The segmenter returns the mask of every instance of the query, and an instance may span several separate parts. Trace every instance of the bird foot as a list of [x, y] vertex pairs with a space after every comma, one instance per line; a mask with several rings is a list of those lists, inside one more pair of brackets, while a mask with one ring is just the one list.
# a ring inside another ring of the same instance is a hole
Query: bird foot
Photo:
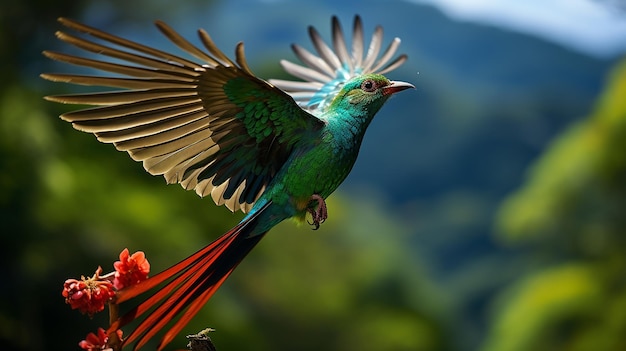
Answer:
[[321, 223], [322, 223], [326, 220], [328, 216], [327, 207], [324, 200], [321, 196], [317, 194], [312, 194], [310, 201], [313, 202], [317, 202], [317, 204], [313, 206], [309, 206], [308, 211], [311, 215], [313, 221], [308, 223], [313, 226], [313, 230], [319, 229]]

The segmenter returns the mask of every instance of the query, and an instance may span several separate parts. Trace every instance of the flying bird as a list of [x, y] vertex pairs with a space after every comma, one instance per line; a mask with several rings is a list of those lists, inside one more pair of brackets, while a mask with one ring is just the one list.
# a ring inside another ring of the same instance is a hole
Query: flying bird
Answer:
[[355, 15], [350, 46], [348, 46], [338, 19], [332, 17], [332, 47], [327, 44], [313, 27], [309, 27], [309, 34], [317, 55], [298, 45], [291, 47], [302, 65], [283, 60], [281, 64], [286, 71], [302, 80], [264, 80], [254, 75], [246, 62], [243, 43], [236, 45], [234, 62], [217, 48], [210, 36], [202, 28], [198, 32], [203, 48], [196, 47], [160, 20], [156, 22], [157, 28], [180, 49], [198, 59], [200, 63], [119, 37], [66, 18], [58, 19], [62, 25], [83, 35], [79, 36], [61, 32], [56, 33], [57, 39], [106, 58], [102, 60], [48, 51], [43, 54], [51, 59], [109, 73], [96, 75], [68, 74], [41, 74], [43, 78], [52, 81], [116, 89], [92, 93], [46, 96], [47, 100], [68, 104], [91, 105], [95, 107], [66, 113], [59, 116], [78, 130], [94, 134], [99, 141], [114, 144], [118, 150], [128, 152], [132, 159], [140, 161], [150, 174], [163, 175], [168, 183], [178, 183], [202, 196], [211, 196], [217, 205], [224, 205], [232, 211], [242, 210], [246, 215], [235, 227], [192, 255], [162, 272], [140, 283], [117, 291], [116, 303], [122, 303], [150, 291], [156, 291], [110, 325], [110, 333], [134, 320], [144, 317], [123, 342], [124, 346], [135, 342], [134, 349], [139, 349], [160, 331], [167, 328], [158, 345], [159, 351], [170, 342], [209, 299], [235, 268], [270, 229], [288, 217], [308, 220], [315, 230], [328, 218], [328, 211], [325, 200], [344, 180], [353, 166], [366, 130], [375, 115], [391, 95], [415, 86], [405, 82], [388, 80], [383, 74], [396, 68], [406, 61], [407, 55], [394, 56], [401, 41], [396, 37], [382, 53], [383, 29], [377, 26], [367, 48], [361, 19]]

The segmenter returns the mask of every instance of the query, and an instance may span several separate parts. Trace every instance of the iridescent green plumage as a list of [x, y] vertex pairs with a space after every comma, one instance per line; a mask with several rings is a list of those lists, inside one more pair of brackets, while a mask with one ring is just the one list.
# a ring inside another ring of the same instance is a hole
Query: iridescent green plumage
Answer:
[[[180, 316], [162, 339], [159, 349], [166, 345], [212, 295], [235, 267], [269, 229], [285, 219], [293, 217], [304, 219], [310, 213], [315, 230], [327, 217], [325, 199], [342, 183], [354, 164], [365, 132], [372, 119], [391, 94], [412, 87], [409, 83], [394, 82], [374, 72], [390, 58], [399, 43], [397, 39], [380, 61], [373, 66], [380, 44], [381, 29], [377, 30], [367, 57], [362, 60], [363, 46], [354, 42], [353, 56], [348, 55], [337, 19], [333, 20], [335, 46], [339, 56], [320, 43], [319, 35], [311, 35], [323, 58], [316, 59], [312, 54], [299, 51], [312, 68], [289, 66], [295, 73], [315, 77], [320, 82], [296, 84], [277, 80], [277, 84], [291, 87], [288, 93], [253, 75], [245, 60], [242, 43], [237, 46], [235, 63], [216, 47], [206, 32], [199, 30], [200, 38], [208, 53], [192, 45], [160, 21], [156, 26], [176, 45], [204, 62], [200, 64], [112, 35], [67, 19], [59, 19], [64, 26], [89, 34], [103, 43], [58, 32], [57, 38], [86, 50], [128, 62], [121, 64], [50, 52], [44, 54], [53, 59], [114, 73], [121, 76], [108, 77], [61, 74], [42, 74], [48, 80], [125, 89], [97, 93], [49, 96], [49, 100], [65, 103], [93, 105], [97, 107], [63, 114], [61, 118], [72, 123], [76, 129], [92, 133], [102, 142], [112, 143], [138, 161], [152, 174], [163, 174], [168, 183], [179, 183], [203, 196], [210, 194], [218, 205], [224, 204], [233, 211], [239, 209], [249, 213], [238, 226], [180, 263], [138, 285], [117, 292], [117, 304], [131, 299], [169, 280], [167, 284], [109, 327], [110, 333], [144, 314], [148, 315], [125, 339], [124, 343], [136, 342], [135, 348], [141, 347], [171, 320]], [[402, 56], [382, 69], [389, 70], [404, 62], [407, 56]], [[357, 16], [354, 37], [362, 39], [362, 27]], [[331, 66], [336, 68], [336, 76], [315, 73], [315, 68], [327, 72]], [[312, 92], [300, 96], [299, 88]]]

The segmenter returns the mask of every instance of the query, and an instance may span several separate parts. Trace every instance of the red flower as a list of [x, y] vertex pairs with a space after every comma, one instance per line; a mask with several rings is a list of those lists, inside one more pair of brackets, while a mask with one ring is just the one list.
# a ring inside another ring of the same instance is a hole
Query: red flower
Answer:
[[86, 339], [79, 342], [79, 347], [85, 350], [92, 351], [99, 350], [103, 350], [106, 346], [108, 340], [108, 336], [103, 328], [98, 328], [97, 335], [93, 333], [89, 333], [86, 338]]
[[119, 290], [129, 286], [134, 285], [146, 279], [147, 279], [150, 268], [150, 264], [146, 258], [144, 252], [140, 251], [133, 253], [135, 254], [129, 255], [129, 250], [125, 248], [119, 255], [120, 260], [115, 262], [114, 261], [115, 275], [113, 283], [115, 288]]
[[[89, 333], [86, 338], [86, 339], [79, 342], [79, 347], [84, 350], [91, 351], [99, 351], [110, 347], [108, 345], [109, 338], [106, 332], [103, 328], [98, 328], [97, 335], [93, 333]], [[117, 329], [116, 333], [120, 341], [122, 338], [122, 331]]]
[[85, 313], [90, 316], [103, 310], [106, 303], [108, 303], [115, 295], [111, 282], [107, 280], [101, 280], [99, 275], [101, 271], [100, 266], [92, 278], [81, 277], [81, 280], [71, 279], [66, 280], [62, 294], [65, 299], [66, 303], [70, 305], [72, 309], [79, 309], [81, 313]]

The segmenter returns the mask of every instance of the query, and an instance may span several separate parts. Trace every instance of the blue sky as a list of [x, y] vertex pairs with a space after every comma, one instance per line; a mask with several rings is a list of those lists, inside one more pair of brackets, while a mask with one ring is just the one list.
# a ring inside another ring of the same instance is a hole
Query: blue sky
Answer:
[[617, 9], [610, 0], [461, 0], [408, 0], [413, 2], [431, 4], [439, 8], [453, 19], [486, 23], [542, 37], [597, 56], [612, 56], [626, 52], [626, 8]]

